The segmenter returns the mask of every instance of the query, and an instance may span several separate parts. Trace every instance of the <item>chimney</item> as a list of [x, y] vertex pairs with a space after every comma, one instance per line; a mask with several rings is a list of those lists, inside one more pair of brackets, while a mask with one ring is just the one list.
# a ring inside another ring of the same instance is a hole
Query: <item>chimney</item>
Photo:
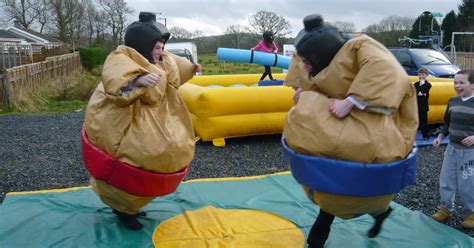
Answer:
[[14, 27], [22, 29], [24, 28], [20, 23], [18, 20], [14, 20], [13, 24], [14, 26]]

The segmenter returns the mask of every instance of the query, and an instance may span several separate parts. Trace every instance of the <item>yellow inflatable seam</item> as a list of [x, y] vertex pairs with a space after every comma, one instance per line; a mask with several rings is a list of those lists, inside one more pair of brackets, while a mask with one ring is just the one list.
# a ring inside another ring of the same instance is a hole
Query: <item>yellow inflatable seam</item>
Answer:
[[14, 192], [10, 192], [6, 194], [7, 196], [18, 195], [36, 194], [49, 193], [61, 193], [71, 191], [79, 190], [89, 188], [91, 188], [91, 186], [83, 186], [79, 187], [75, 187], [59, 189], [42, 190], [32, 191]]
[[[188, 183], [203, 182], [213, 182], [228, 181], [249, 180], [261, 178], [265, 178], [267, 177], [281, 175], [290, 174], [290, 171], [283, 171], [285, 172], [280, 172], [255, 176], [237, 177], [212, 178], [193, 179], [182, 182], [186, 184]], [[75, 187], [58, 189], [42, 190], [32, 191], [14, 192], [10, 192], [5, 195], [9, 196], [21, 195], [36, 194], [57, 193], [61, 193], [70, 191], [74, 191], [84, 189], [91, 188], [91, 186], [82, 186], [78, 187]]]

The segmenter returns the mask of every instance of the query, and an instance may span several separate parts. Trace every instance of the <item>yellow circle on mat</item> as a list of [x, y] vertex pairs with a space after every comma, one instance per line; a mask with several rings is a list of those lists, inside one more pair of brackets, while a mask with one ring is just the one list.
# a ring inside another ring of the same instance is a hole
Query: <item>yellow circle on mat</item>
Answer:
[[288, 220], [272, 213], [256, 210], [228, 209], [222, 209], [211, 206], [206, 207], [178, 215], [159, 224], [154, 231], [152, 238], [154, 246], [158, 248], [199, 248], [203, 247], [214, 248], [239, 247], [286, 248], [291, 247], [293, 248], [304, 247], [304, 235], [301, 230]]

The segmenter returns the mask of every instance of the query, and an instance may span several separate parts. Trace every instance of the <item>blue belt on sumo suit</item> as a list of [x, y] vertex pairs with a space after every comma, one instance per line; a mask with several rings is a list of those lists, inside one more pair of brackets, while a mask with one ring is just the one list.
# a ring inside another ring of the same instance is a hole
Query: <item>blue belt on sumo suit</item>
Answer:
[[398, 193], [404, 188], [414, 183], [416, 174], [416, 160], [417, 146], [414, 147], [406, 159], [387, 163], [365, 163], [350, 161], [325, 158], [297, 153], [287, 146], [284, 136], [282, 138], [282, 144], [284, 148], [285, 154], [290, 163], [293, 176], [300, 184], [305, 185], [316, 191], [339, 195], [369, 197]]

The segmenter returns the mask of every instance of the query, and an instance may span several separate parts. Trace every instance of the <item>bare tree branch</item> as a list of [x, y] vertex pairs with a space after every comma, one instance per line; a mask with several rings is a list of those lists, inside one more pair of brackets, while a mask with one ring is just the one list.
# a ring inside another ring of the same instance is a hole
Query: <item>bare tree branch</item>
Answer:
[[37, 13], [37, 22], [39, 23], [40, 27], [39, 33], [43, 33], [44, 28], [51, 18], [52, 15], [51, 10], [52, 6], [51, 8], [50, 1], [48, 0], [39, 0], [40, 4], [37, 5], [35, 9], [35, 10]]
[[183, 40], [187, 40], [192, 39], [192, 35], [193, 36], [191, 32], [181, 27], [173, 27], [170, 29], [171, 37], [177, 41]]
[[342, 32], [348, 33], [357, 31], [356, 30], [356, 27], [354, 23], [349, 22], [345, 21], [338, 21], [331, 23], [331, 24], [336, 27]]
[[225, 32], [229, 37], [235, 48], [240, 48], [240, 45], [242, 37], [246, 30], [246, 27], [236, 24], [238, 25], [232, 25], [228, 27], [227, 28]]
[[264, 11], [260, 11], [250, 17], [249, 21], [252, 31], [257, 34], [261, 34], [266, 31], [272, 31], [275, 36], [283, 36], [287, 35], [291, 33], [289, 21], [288, 21], [283, 17], [271, 12]]
[[114, 47], [118, 46], [122, 42], [127, 20], [126, 16], [134, 11], [128, 7], [127, 3], [123, 0], [99, 0], [99, 4], [106, 15], [106, 19], [105, 20], [108, 25], [111, 29], [112, 33], [112, 43]]
[[4, 12], [9, 20], [16, 20], [21, 25], [25, 28], [29, 28], [32, 23], [36, 20], [38, 16], [38, 12], [36, 10], [41, 2], [40, 0], [0, 0], [0, 3]]

